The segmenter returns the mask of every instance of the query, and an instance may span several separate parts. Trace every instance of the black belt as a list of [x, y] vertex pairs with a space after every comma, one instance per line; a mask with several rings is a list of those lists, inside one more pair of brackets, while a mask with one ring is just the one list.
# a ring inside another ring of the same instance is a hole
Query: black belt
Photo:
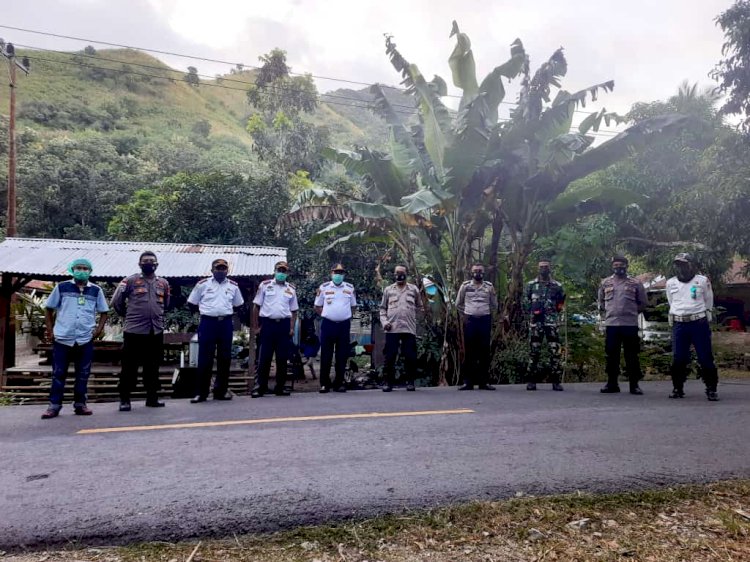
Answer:
[[325, 320], [328, 322], [339, 324], [341, 323], [348, 322], [352, 319], [350, 318], [348, 318], [344, 320], [335, 321], [325, 317], [323, 317], [323, 320]]
[[215, 316], [205, 315], [201, 315], [201, 318], [209, 319], [211, 320], [222, 321], [228, 318], [232, 317], [231, 313], [230, 315]]
[[279, 318], [261, 317], [262, 322], [263, 321], [267, 321], [278, 322], [286, 321], [290, 320], [291, 317]]

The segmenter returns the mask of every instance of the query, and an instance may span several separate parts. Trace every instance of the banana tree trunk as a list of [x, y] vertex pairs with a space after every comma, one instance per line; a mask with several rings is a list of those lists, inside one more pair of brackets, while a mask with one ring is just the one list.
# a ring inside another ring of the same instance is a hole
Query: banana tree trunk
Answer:
[[504, 300], [502, 313], [504, 334], [510, 333], [519, 329], [523, 323], [523, 295], [524, 285], [523, 272], [534, 245], [528, 243], [523, 243], [515, 248], [510, 258], [509, 271], [509, 281], [507, 294]]

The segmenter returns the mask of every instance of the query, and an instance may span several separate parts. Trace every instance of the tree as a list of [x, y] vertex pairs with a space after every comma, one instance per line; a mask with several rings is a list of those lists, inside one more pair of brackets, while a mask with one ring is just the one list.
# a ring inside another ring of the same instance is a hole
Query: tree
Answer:
[[711, 73], [712, 78], [719, 82], [719, 90], [728, 96], [721, 110], [723, 114], [743, 116], [742, 127], [745, 133], [750, 133], [750, 0], [737, 0], [731, 7], [716, 18], [716, 22], [725, 34], [725, 41], [722, 47], [722, 54], [725, 58], [718, 63]]
[[253, 139], [255, 152], [273, 169], [279, 170], [286, 174], [293, 174], [300, 170], [307, 172], [314, 178], [320, 173], [322, 160], [319, 156], [320, 150], [328, 144], [329, 133], [326, 128], [316, 126], [303, 119], [303, 115], [313, 113], [317, 107], [317, 91], [310, 75], [291, 76], [284, 50], [275, 49], [259, 58], [262, 63], [253, 85], [248, 89], [247, 96], [249, 103], [257, 110], [250, 116], [246, 127]]
[[[375, 110], [390, 124], [390, 155], [381, 155], [362, 149], [355, 156], [337, 151], [327, 153], [350, 170], [367, 178], [369, 200], [351, 198], [343, 203], [327, 192], [298, 201], [299, 206], [309, 205], [318, 219], [333, 223], [326, 232], [339, 234], [359, 225], [367, 227], [355, 233], [361, 237], [372, 236], [374, 228], [382, 230], [413, 264], [420, 257], [437, 277], [447, 301], [451, 303], [471, 261], [486, 255], [485, 236], [491, 227], [490, 259], [495, 259], [503, 232], [509, 244], [510, 268], [504, 310], [506, 331], [520, 318], [523, 270], [538, 236], [547, 231], [552, 210], [560, 216], [571, 206], [570, 196], [550, 209], [571, 183], [628, 156], [632, 151], [679, 132], [689, 119], [675, 114], [646, 119], [599, 147], [591, 148], [593, 137], [587, 133], [619, 117], [603, 110], [586, 117], [575, 132], [571, 130], [574, 111], [600, 92], [612, 90], [614, 82], [604, 82], [574, 93], [560, 89], [560, 79], [567, 73], [567, 64], [561, 48], [533, 74], [520, 39], [511, 44], [511, 57], [478, 82], [470, 40], [454, 22], [451, 36], [456, 36], [456, 45], [449, 59], [454, 84], [463, 91], [458, 113], [453, 116], [440, 99], [448, 93], [445, 81], [437, 75], [428, 83], [416, 66], [405, 59], [389, 36], [386, 40], [386, 51], [418, 109], [419, 124], [408, 128], [378, 86], [374, 86]], [[504, 80], [521, 76], [521, 92], [510, 122], [498, 123], [498, 108], [505, 95]], [[454, 341], [447, 342], [443, 372], [458, 374], [456, 349], [460, 342], [457, 312], [453, 309], [446, 319], [446, 334], [454, 334]], [[606, 193], [585, 193], [587, 200], [604, 202], [629, 195], [611, 190]], [[334, 198], [321, 206], [321, 198]], [[553, 100], [551, 90], [558, 90]], [[349, 240], [353, 232], [342, 239]]]
[[195, 87], [199, 87], [200, 83], [200, 77], [199, 79], [197, 68], [192, 66], [188, 66], [188, 71], [184, 76], [184, 81], [188, 83], [191, 86]]
[[163, 242], [188, 242], [222, 244], [275, 245], [277, 241], [274, 228], [278, 217], [288, 206], [288, 197], [285, 189], [274, 182], [273, 176], [262, 176], [245, 179], [237, 175], [213, 172], [209, 173], [180, 173], [167, 179], [150, 189], [139, 189], [129, 202], [118, 207], [109, 225], [109, 234], [118, 239]]
[[147, 179], [150, 172], [141, 160], [118, 154], [113, 144], [98, 136], [79, 139], [57, 138], [47, 142], [28, 145], [19, 154], [18, 174], [19, 178], [19, 231], [25, 236], [61, 238], [101, 238], [106, 232], [107, 223], [116, 206], [127, 201], [137, 186]]

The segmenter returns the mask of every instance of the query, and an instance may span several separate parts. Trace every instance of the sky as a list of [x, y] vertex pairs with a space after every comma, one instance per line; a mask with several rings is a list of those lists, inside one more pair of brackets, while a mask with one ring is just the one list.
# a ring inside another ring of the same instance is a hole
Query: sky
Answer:
[[[278, 46], [286, 51], [293, 71], [370, 83], [398, 84], [399, 78], [384, 53], [384, 34], [390, 34], [407, 60], [417, 64], [428, 80], [437, 73], [451, 85], [448, 58], [456, 40], [448, 37], [454, 20], [471, 39], [479, 78], [509, 58], [509, 46], [517, 37], [523, 41], [534, 69], [559, 47], [564, 47], [570, 70], [562, 86], [571, 92], [612, 78], [616, 89], [586, 109], [606, 109], [625, 113], [634, 102], [664, 99], [673, 94], [683, 80], [710, 86], [709, 71], [721, 57], [722, 34], [713, 20], [731, 5], [733, 0], [328, 0], [126, 0], [12, 0], [4, 6], [2, 25], [91, 39], [81, 42], [0, 28], [0, 38], [23, 45], [64, 50], [77, 50], [97, 40], [256, 65], [259, 56]], [[177, 69], [195, 65], [201, 74], [227, 73], [230, 66], [161, 55], [161, 59]], [[343, 87], [363, 87], [319, 78], [315, 81], [321, 93]], [[511, 85], [509, 101], [513, 101]]]

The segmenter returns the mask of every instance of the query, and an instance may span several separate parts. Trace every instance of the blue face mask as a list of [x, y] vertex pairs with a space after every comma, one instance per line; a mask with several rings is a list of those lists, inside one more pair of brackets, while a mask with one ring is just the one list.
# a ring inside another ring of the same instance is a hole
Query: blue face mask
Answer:
[[337, 273], [333, 273], [335, 274], [332, 274], [331, 278], [334, 284], [339, 285], [343, 282], [344, 278], [344, 274]]
[[432, 296], [436, 295], [438, 291], [438, 289], [436, 285], [432, 285], [430, 286], [425, 288], [425, 291], [427, 295]]

